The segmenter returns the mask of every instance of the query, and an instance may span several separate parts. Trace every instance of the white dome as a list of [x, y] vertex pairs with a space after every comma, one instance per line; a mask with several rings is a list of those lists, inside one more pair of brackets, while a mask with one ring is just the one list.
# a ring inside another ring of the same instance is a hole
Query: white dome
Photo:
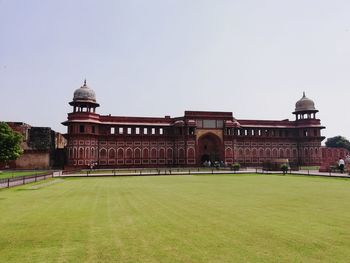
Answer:
[[316, 111], [315, 105], [313, 100], [310, 99], [305, 96], [305, 92], [304, 91], [303, 96], [296, 104], [295, 108], [295, 112], [313, 111]]
[[94, 90], [93, 90], [86, 85], [86, 79], [84, 82], [84, 85], [79, 88], [80, 89], [75, 90], [73, 98], [73, 101], [89, 101], [96, 102], [96, 96]]

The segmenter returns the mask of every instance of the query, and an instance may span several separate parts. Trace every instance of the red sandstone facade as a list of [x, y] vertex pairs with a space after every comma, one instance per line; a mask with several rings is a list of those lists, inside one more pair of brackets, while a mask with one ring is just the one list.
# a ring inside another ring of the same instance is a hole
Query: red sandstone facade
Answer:
[[97, 163], [99, 167], [154, 167], [177, 166], [201, 166], [205, 160], [222, 161], [228, 164], [236, 162], [248, 166], [259, 166], [263, 163], [274, 159], [281, 158], [289, 159], [290, 163], [301, 165], [320, 165], [322, 161], [321, 143], [324, 138], [320, 132], [324, 128], [316, 117], [317, 111], [314, 106], [314, 102], [304, 96], [296, 104], [294, 113], [296, 117], [295, 121], [285, 120], [246, 120], [236, 119], [231, 112], [215, 112], [185, 111], [184, 116], [173, 118], [166, 116], [162, 118], [133, 117], [102, 115], [96, 113], [96, 109], [99, 105], [96, 101], [95, 92], [85, 84], [75, 91], [73, 101], [69, 103], [73, 108], [72, 112], [68, 114], [68, 120], [62, 123], [68, 127], [67, 138], [68, 142], [67, 147], [68, 167], [87, 167], [92, 163]]

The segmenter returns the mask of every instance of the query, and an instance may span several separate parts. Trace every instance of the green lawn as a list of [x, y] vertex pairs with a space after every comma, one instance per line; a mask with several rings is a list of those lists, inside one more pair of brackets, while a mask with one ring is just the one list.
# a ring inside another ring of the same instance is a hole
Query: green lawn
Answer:
[[10, 189], [0, 191], [0, 262], [184, 262], [349, 262], [350, 254], [350, 181], [345, 179], [293, 176], [261, 175], [209, 175], [205, 176], [170, 176], [54, 179]]
[[37, 175], [47, 173], [47, 171], [40, 171], [36, 170], [34, 171], [2, 171], [0, 174], [0, 179], [16, 177], [22, 176], [26, 176]]

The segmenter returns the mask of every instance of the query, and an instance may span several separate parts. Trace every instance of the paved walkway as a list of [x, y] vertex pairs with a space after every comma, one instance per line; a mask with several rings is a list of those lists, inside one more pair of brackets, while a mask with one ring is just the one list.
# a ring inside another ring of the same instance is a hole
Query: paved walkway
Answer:
[[[251, 168], [247, 168], [239, 171], [225, 170], [215, 170], [217, 169], [209, 170], [187, 169], [151, 169], [153, 170], [147, 169], [132, 170], [126, 171], [125, 170], [121, 171], [109, 172], [101, 170], [101, 172], [96, 173], [95, 170], [93, 174], [88, 171], [84, 171], [80, 173], [69, 174], [61, 175], [59, 176], [66, 177], [87, 177], [122, 176], [152, 176], [165, 175], [169, 176], [174, 175], [187, 175], [210, 174], [281, 174], [281, 171], [265, 171], [261, 169]], [[347, 174], [335, 173], [334, 172], [330, 173], [320, 172], [316, 170], [300, 170], [298, 171], [289, 171], [288, 174], [295, 175], [316, 176], [329, 177], [346, 178], [350, 178], [350, 175]]]

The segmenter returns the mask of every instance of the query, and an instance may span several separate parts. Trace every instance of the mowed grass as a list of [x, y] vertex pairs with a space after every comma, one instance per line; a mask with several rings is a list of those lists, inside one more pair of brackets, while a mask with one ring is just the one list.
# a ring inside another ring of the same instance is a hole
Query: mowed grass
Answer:
[[0, 175], [0, 179], [3, 179], [15, 177], [27, 176], [38, 175], [47, 173], [47, 171], [40, 171], [36, 170], [34, 171], [1, 171]]
[[211, 175], [209, 176], [171, 176], [55, 179], [43, 182], [36, 186], [30, 185], [0, 191], [0, 262], [7, 262], [221, 262], [350, 262], [350, 181], [343, 179], [309, 177], [266, 175]]

